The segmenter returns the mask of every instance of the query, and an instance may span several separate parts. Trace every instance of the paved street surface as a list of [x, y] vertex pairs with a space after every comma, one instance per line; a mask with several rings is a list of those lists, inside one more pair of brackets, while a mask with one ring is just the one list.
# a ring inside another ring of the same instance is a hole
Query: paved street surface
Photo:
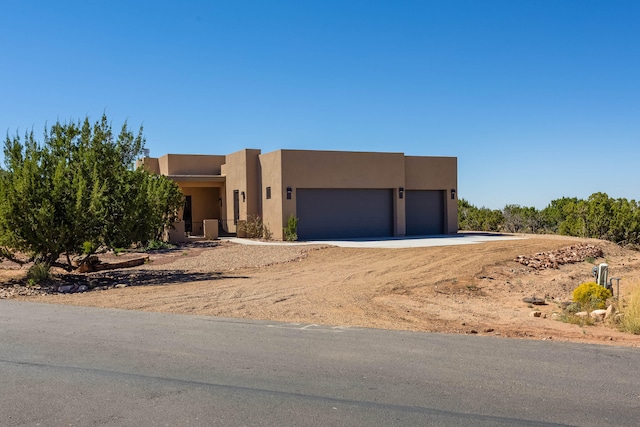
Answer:
[[0, 300], [0, 424], [4, 426], [290, 426], [511, 426], [516, 425], [637, 426], [640, 412], [639, 349], [467, 336], [459, 336], [239, 320], [39, 304]]

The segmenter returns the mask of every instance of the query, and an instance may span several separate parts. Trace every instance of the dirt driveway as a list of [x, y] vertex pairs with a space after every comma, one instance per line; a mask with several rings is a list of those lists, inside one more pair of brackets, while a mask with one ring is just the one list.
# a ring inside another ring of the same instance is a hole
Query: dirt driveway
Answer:
[[[314, 246], [248, 246], [229, 243], [189, 247], [151, 255], [152, 262], [139, 268], [102, 273], [100, 277], [128, 285], [124, 288], [93, 291], [79, 294], [22, 296], [16, 298], [42, 302], [153, 311], [332, 325], [471, 334], [640, 346], [640, 336], [622, 333], [603, 325], [581, 326], [563, 323], [552, 318], [552, 314], [560, 312], [560, 302], [570, 300], [572, 290], [581, 283], [592, 280], [591, 267], [601, 262], [608, 262], [612, 273], [623, 278], [621, 283], [623, 294], [640, 283], [640, 253], [622, 249], [608, 242], [553, 236], [518, 236], [526, 239], [456, 246], [395, 249], [349, 248]], [[580, 242], [588, 242], [603, 248], [604, 258], [540, 271], [533, 270], [514, 261], [517, 256], [562, 248]], [[549, 304], [535, 307], [543, 312], [542, 318], [529, 317], [534, 308], [521, 301], [523, 297], [544, 297]]]

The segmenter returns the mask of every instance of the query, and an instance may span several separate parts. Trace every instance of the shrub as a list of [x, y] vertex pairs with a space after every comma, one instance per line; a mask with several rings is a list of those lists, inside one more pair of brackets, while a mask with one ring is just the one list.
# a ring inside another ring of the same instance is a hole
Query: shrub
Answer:
[[41, 284], [47, 282], [50, 278], [50, 272], [49, 274], [50, 265], [45, 262], [35, 262], [29, 269], [27, 275], [28, 280], [30, 285]]
[[573, 300], [581, 304], [584, 309], [601, 309], [606, 307], [606, 300], [612, 296], [610, 291], [594, 282], [588, 282], [580, 285], [573, 292]]
[[271, 240], [272, 236], [271, 232], [263, 222], [262, 218], [257, 215], [249, 215], [246, 221], [239, 225], [244, 231], [246, 233], [246, 237], [251, 238], [259, 238], [267, 240]]
[[162, 250], [175, 248], [175, 245], [160, 240], [152, 239], [147, 244], [145, 248], [146, 251], [157, 250]]
[[290, 215], [288, 219], [287, 226], [283, 229], [284, 233], [284, 237], [286, 241], [298, 241], [297, 231], [297, 227], [298, 219], [294, 215]]
[[623, 306], [624, 314], [620, 326], [623, 331], [629, 332], [635, 334], [640, 334], [640, 287], [637, 287], [631, 294], [627, 303]]
[[94, 243], [90, 241], [85, 241], [83, 244], [83, 254], [88, 255], [94, 253], [97, 249], [97, 245]]

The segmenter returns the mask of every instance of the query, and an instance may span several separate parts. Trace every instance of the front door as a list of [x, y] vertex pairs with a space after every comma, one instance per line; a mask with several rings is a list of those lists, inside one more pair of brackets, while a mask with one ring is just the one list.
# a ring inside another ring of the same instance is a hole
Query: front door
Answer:
[[234, 190], [233, 194], [234, 212], [234, 225], [237, 225], [239, 218], [240, 209], [239, 202], [239, 190]]
[[190, 233], [193, 231], [192, 222], [192, 201], [191, 196], [187, 195], [185, 198], [184, 210], [183, 215], [183, 220], [185, 224], [185, 232]]

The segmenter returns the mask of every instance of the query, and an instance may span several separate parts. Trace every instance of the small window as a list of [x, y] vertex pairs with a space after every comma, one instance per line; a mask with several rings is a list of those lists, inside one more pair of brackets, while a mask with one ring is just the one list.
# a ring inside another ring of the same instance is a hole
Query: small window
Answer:
[[271, 199], [271, 187], [266, 187], [266, 199]]

